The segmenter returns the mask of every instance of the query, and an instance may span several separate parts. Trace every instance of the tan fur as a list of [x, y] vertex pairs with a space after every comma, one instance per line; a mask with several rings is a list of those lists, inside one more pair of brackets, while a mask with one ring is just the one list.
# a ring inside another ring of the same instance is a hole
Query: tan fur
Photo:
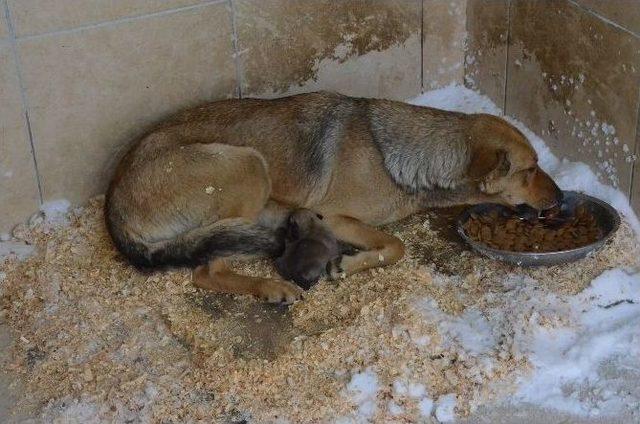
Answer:
[[[537, 167], [537, 157], [523, 135], [505, 121], [489, 115], [468, 115], [380, 100], [355, 99], [327, 93], [312, 93], [275, 100], [231, 100], [216, 102], [183, 113], [163, 123], [140, 140], [120, 163], [107, 195], [106, 215], [112, 235], [155, 252], [179, 238], [186, 243], [207, 234], [236, 226], [257, 224], [277, 227], [292, 208], [308, 208], [321, 214], [337, 238], [364, 250], [353, 256], [344, 256], [339, 270], [333, 270], [334, 277], [396, 262], [404, 253], [403, 243], [395, 237], [379, 231], [374, 226], [398, 220], [427, 207], [491, 201], [507, 204], [527, 203], [541, 210], [557, 203], [558, 190], [552, 180]], [[250, 293], [271, 301], [292, 301], [300, 296], [300, 290], [289, 282], [245, 277], [230, 272], [221, 258], [214, 258], [209, 265], [198, 267], [193, 277], [197, 286], [220, 292]], [[421, 172], [420, 163], [411, 162], [415, 155], [394, 156], [396, 151], [423, 152], [427, 164], [432, 152], [441, 159], [431, 161], [424, 187], [408, 187], [397, 181], [394, 172]], [[321, 143], [308, 142], [323, 136]]]

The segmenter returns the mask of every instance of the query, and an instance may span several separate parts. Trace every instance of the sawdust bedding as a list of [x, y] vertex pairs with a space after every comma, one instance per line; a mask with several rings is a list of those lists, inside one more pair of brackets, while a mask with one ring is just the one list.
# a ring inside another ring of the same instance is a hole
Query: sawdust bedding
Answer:
[[[526, 297], [541, 293], [576, 294], [605, 269], [634, 265], [639, 252], [633, 233], [625, 223], [611, 242], [596, 255], [572, 264], [541, 269], [523, 270], [478, 257], [440, 236], [433, 228], [429, 215], [419, 215], [386, 228], [406, 242], [409, 254], [398, 264], [333, 282], [322, 282], [291, 308], [263, 305], [248, 297], [213, 296], [191, 286], [189, 272], [182, 270], [142, 275], [126, 264], [111, 245], [103, 224], [101, 197], [72, 213], [70, 226], [52, 229], [44, 223], [17, 229], [13, 235], [36, 246], [38, 254], [22, 262], [10, 258], [0, 263], [2, 320], [16, 333], [9, 369], [24, 381], [25, 393], [16, 409], [49, 422], [198, 422], [319, 422], [368, 419], [378, 422], [436, 421], [411, 394], [396, 389], [398, 385], [420, 382], [431, 399], [455, 393], [457, 415], [465, 415], [482, 403], [496, 399], [514, 389], [515, 376], [527, 370], [527, 361], [513, 346], [514, 321], [525, 320], [533, 311], [519, 305], [505, 281], [515, 274], [528, 277]], [[471, 353], [451, 341], [428, 316], [457, 316], [471, 308], [488, 317], [503, 305], [513, 309], [513, 317], [504, 321], [499, 348]], [[373, 410], [363, 412], [361, 400], [346, 389], [354, 373], [374, 371], [377, 379]], [[275, 273], [267, 261], [235, 262], [239, 272], [262, 275]]]

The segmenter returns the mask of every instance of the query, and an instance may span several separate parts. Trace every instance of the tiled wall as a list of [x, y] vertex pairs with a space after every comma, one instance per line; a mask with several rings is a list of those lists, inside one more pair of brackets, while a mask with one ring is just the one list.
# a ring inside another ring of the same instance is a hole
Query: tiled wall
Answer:
[[[35, 211], [41, 202], [65, 197], [78, 205], [104, 190], [116, 158], [149, 124], [184, 107], [215, 99], [243, 96], [272, 97], [319, 89], [331, 89], [354, 95], [404, 99], [425, 90], [461, 81], [488, 94], [495, 102], [545, 137], [557, 154], [590, 163], [607, 180], [631, 195], [636, 209], [640, 211], [640, 169], [633, 172], [633, 155], [637, 152], [640, 88], [640, 0], [116, 0], [87, 2], [83, 0], [0, 0], [0, 234]], [[468, 31], [466, 55], [463, 42]]]
[[557, 155], [589, 163], [605, 182], [616, 185], [631, 198], [635, 210], [640, 212], [640, 168], [633, 161], [638, 154], [640, 91], [640, 0], [468, 0], [467, 21], [470, 40], [465, 60], [466, 84], [487, 94], [510, 115], [515, 116], [547, 140]]
[[463, 81], [463, 43], [467, 0], [214, 0], [109, 0], [87, 2], [83, 0], [0, 0], [0, 234], [35, 211], [41, 202], [65, 197], [78, 205], [104, 190], [116, 158], [149, 124], [177, 110], [205, 101], [238, 96], [270, 97], [319, 89], [333, 89], [347, 94], [402, 99], [419, 94], [424, 80], [437, 86]]

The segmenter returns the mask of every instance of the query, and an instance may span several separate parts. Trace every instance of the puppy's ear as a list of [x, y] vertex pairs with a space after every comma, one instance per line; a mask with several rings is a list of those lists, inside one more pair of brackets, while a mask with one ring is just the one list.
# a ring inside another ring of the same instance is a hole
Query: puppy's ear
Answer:
[[511, 166], [508, 156], [507, 151], [503, 149], [495, 149], [488, 147], [480, 146], [472, 150], [471, 159], [467, 169], [467, 176], [475, 180], [484, 179], [490, 176], [497, 177], [503, 177], [507, 175]]
[[287, 265], [287, 263], [284, 257], [278, 257], [274, 262], [274, 264], [279, 275], [286, 280], [290, 280], [291, 277]]
[[289, 217], [287, 227], [287, 240], [292, 241], [299, 239], [299, 227], [297, 222], [293, 217]]

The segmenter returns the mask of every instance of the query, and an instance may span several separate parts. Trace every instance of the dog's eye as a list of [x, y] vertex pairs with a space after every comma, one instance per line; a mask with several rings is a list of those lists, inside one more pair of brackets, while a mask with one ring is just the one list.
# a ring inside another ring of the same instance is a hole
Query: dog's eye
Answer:
[[319, 214], [316, 214], [317, 218], [321, 220], [323, 219], [323, 215]]
[[537, 167], [533, 167], [525, 169], [523, 174], [525, 181], [530, 182], [532, 181], [535, 176], [537, 172]]

